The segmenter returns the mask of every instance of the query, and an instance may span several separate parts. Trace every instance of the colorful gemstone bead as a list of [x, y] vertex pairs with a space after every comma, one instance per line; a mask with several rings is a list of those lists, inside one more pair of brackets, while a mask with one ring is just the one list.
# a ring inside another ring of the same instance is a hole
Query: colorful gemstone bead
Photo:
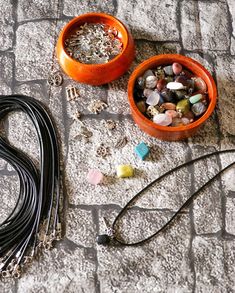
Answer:
[[150, 76], [154, 76], [154, 74], [152, 70], [148, 70], [144, 73], [143, 78], [145, 81], [147, 77]]
[[179, 100], [184, 98], [187, 94], [188, 93], [184, 90], [176, 90], [175, 93], [176, 98]]
[[104, 176], [103, 176], [102, 172], [96, 169], [93, 169], [89, 170], [89, 171], [87, 175], [87, 181], [91, 184], [96, 185], [100, 184], [103, 180]]
[[146, 111], [146, 105], [144, 101], [139, 101], [138, 103], [137, 101], [137, 105], [136, 103], [137, 107], [141, 113], [145, 113]]
[[190, 103], [193, 104], [194, 104], [200, 101], [200, 99], [201, 101], [203, 97], [202, 94], [196, 94], [198, 95], [194, 95], [189, 98]]
[[163, 103], [161, 106], [166, 110], [176, 110], [176, 105], [173, 103]]
[[176, 63], [176, 62], [172, 64], [172, 69], [175, 75], [179, 75], [182, 71], [182, 65], [178, 63]]
[[195, 89], [196, 91], [200, 91], [201, 93], [205, 93], [207, 90], [207, 86], [205, 82], [202, 78], [198, 77], [194, 78], [193, 79], [195, 83]]
[[145, 88], [143, 92], [143, 95], [147, 98], [152, 94], [153, 90]]
[[173, 70], [171, 65], [167, 66], [166, 65], [163, 69], [165, 73], [166, 74], [170, 76], [174, 75], [173, 74]]
[[138, 157], [143, 160], [148, 156], [150, 151], [149, 152], [149, 147], [143, 142], [139, 144], [135, 147], [135, 152]]
[[157, 80], [156, 76], [148, 76], [147, 78], [146, 76], [145, 84], [146, 88], [152, 89], [156, 87], [157, 81]]
[[191, 108], [191, 109], [195, 116], [199, 116], [203, 114], [206, 110], [207, 109], [205, 104], [201, 102], [199, 102], [194, 104], [193, 104]]
[[118, 165], [116, 169], [117, 173], [117, 177], [120, 178], [133, 177], [134, 173], [134, 171], [132, 167], [133, 166], [127, 165], [119, 165], [119, 167]]
[[140, 89], [144, 89], [145, 83], [145, 81], [143, 77], [139, 77], [137, 80], [137, 87]]
[[174, 118], [178, 116], [178, 112], [177, 112], [174, 110], [168, 110], [164, 113], [167, 115], [171, 116], [171, 118]]
[[175, 117], [177, 118], [173, 118], [172, 121], [171, 127], [172, 125], [172, 127], [176, 127], [183, 126], [184, 125], [181, 119], [182, 118]]
[[168, 89], [163, 89], [165, 90], [162, 90], [161, 94], [165, 102], [173, 102], [174, 100], [174, 93]]
[[181, 100], [177, 103], [176, 108], [177, 111], [182, 113], [183, 114], [187, 113], [190, 109], [190, 104], [188, 99], [184, 99], [182, 100]]
[[163, 126], [167, 126], [171, 124], [172, 122], [172, 117], [164, 113], [160, 113], [156, 115], [153, 118], [153, 122], [159, 125]]
[[159, 93], [157, 91], [153, 91], [148, 97], [146, 101], [147, 104], [153, 106], [157, 105], [159, 103], [160, 97]]
[[178, 82], [169, 82], [166, 87], [171, 90], [180, 90], [185, 89], [185, 86], [182, 84]]
[[162, 91], [166, 85], [166, 80], [165, 79], [162, 79], [158, 80], [156, 87], [158, 91]]

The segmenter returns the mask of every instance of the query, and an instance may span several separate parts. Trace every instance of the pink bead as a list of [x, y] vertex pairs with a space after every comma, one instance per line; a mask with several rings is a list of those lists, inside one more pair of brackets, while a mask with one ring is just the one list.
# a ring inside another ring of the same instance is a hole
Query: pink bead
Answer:
[[167, 115], [171, 116], [171, 118], [174, 118], [178, 116], [178, 113], [174, 110], [168, 110], [164, 113]]
[[97, 185], [101, 183], [103, 179], [104, 176], [102, 175], [104, 174], [100, 173], [102, 172], [96, 169], [93, 169], [89, 170], [89, 171], [87, 175], [87, 180], [90, 184]]
[[179, 75], [181, 73], [182, 69], [182, 65], [178, 63], [173, 63], [172, 68], [173, 71], [175, 75]]

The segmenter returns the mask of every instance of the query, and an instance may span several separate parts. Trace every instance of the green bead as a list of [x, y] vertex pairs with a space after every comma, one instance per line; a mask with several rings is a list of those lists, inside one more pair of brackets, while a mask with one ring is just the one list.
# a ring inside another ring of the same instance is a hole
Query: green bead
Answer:
[[188, 99], [184, 99], [180, 101], [179, 101], [176, 106], [176, 109], [177, 111], [183, 113], [181, 114], [186, 114], [190, 109], [190, 104]]
[[194, 104], [200, 101], [202, 98], [203, 97], [202, 94], [196, 94], [198, 95], [191, 96], [189, 99], [190, 103], [193, 104]]

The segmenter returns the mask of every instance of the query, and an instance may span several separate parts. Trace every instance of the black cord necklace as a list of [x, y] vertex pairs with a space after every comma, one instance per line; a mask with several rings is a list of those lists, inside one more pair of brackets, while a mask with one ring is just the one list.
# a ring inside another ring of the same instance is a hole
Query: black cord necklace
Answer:
[[235, 149], [227, 149], [229, 150], [216, 151], [212, 153], [208, 154], [202, 156], [184, 163], [170, 170], [159, 177], [153, 181], [145, 187], [134, 196], [131, 199], [121, 210], [116, 217], [110, 228], [106, 221], [107, 229], [107, 234], [97, 235], [97, 243], [103, 245], [108, 245], [112, 240], [117, 243], [124, 246], [136, 246], [144, 244], [149, 241], [154, 237], [164, 230], [176, 217], [184, 208], [190, 204], [199, 192], [213, 181], [217, 177], [232, 166], [235, 165], [235, 161], [219, 171], [217, 174], [210, 179], [202, 186], [191, 195], [183, 204], [173, 215], [163, 226], [154, 233], [148, 237], [137, 242], [128, 243], [118, 237], [115, 231], [115, 228], [119, 220], [122, 218], [133, 202], [139, 198], [141, 194], [153, 185], [165, 177], [176, 171], [180, 169], [196, 162], [210, 157], [216, 155], [227, 153], [235, 152]]
[[[27, 114], [35, 127], [38, 138], [40, 153], [40, 164], [39, 168], [24, 154], [9, 144], [4, 138], [0, 136], [0, 157], [9, 163], [17, 173], [20, 183], [20, 189], [18, 199], [14, 208], [9, 216], [0, 225], [0, 277], [8, 277], [12, 276], [16, 278], [20, 277], [22, 267], [31, 261], [41, 248], [50, 249], [54, 240], [59, 240], [61, 236], [61, 228], [59, 212], [60, 192], [60, 172], [59, 149], [55, 130], [52, 121], [43, 105], [31, 97], [20, 95], [13, 95], [9, 96], [0, 96], [0, 121], [9, 113], [13, 111], [22, 111]], [[43, 226], [44, 231], [39, 226]]]

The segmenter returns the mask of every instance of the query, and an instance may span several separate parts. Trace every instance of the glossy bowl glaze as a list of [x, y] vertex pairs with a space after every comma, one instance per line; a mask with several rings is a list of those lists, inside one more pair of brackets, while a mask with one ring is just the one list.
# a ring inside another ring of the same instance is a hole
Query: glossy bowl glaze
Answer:
[[[58, 61], [64, 72], [73, 79], [80, 82], [93, 85], [101, 85], [112, 81], [118, 78], [126, 72], [130, 66], [135, 56], [134, 43], [132, 36], [123, 23], [114, 17], [110, 15], [102, 13], [87, 13], [79, 16], [71, 20], [64, 28], [60, 34], [57, 44], [56, 51]], [[118, 30], [118, 38], [122, 41], [123, 45], [123, 49], [121, 53], [107, 63], [101, 64], [87, 64], [81, 63], [77, 61], [72, 58], [66, 53], [64, 44], [66, 39], [80, 26], [85, 23], [102, 23], [114, 27]]]
[[[201, 64], [194, 60], [188, 57], [183, 56], [178, 54], [164, 54], [155, 56], [145, 61], [138, 66], [131, 75], [129, 80], [128, 87], [128, 97], [131, 109], [132, 116], [137, 125], [144, 131], [152, 136], [156, 137], [162, 140], [173, 141], [182, 140], [194, 135], [197, 131], [205, 122], [210, 116], [215, 108], [217, 97], [217, 91], [215, 83], [211, 75]], [[165, 126], [161, 126], [154, 123], [143, 115], [138, 109], [135, 102], [133, 93], [135, 82], [138, 77], [142, 76], [144, 72], [148, 69], [152, 69], [162, 65], [169, 65], [175, 62], [178, 62], [184, 67], [194, 73], [194, 75], [202, 78], [206, 83], [208, 88], [208, 92], [209, 104], [207, 109], [205, 113], [198, 119], [192, 123], [188, 125], [176, 127]]]

